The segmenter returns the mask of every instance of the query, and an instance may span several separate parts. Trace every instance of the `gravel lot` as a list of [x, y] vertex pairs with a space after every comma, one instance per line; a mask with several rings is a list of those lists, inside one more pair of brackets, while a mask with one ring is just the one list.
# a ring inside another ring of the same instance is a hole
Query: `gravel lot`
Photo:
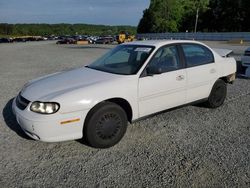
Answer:
[[[104, 53], [114, 46], [104, 46], [100, 45], [90, 46], [57, 45], [53, 42], [33, 42], [29, 43], [9, 44], [0, 44], [0, 108], [2, 112], [0, 118], [0, 187], [108, 187], [161, 187], [165, 186], [184, 187], [250, 187], [250, 80], [244, 79], [237, 79], [234, 85], [228, 85], [228, 97], [225, 103], [221, 108], [213, 110], [197, 106], [189, 106], [165, 112], [130, 125], [126, 135], [119, 144], [112, 148], [103, 150], [94, 149], [87, 146], [78, 141], [73, 141], [57, 143], [45, 143], [29, 139], [20, 129], [11, 112], [10, 107], [11, 100], [28, 80], [47, 74], [84, 65]], [[247, 46], [233, 46], [241, 54]], [[212, 47], [229, 46], [222, 44], [209, 42]]]

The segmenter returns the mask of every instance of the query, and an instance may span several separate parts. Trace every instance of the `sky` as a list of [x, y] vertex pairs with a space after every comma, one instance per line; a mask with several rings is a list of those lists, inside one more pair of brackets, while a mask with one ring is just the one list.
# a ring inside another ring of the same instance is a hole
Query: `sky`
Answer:
[[143, 10], [149, 6], [151, 0], [0, 0], [0, 23], [51, 23], [49, 24], [58, 23], [82, 23], [93, 24], [116, 25], [131, 25], [136, 26], [143, 14]]

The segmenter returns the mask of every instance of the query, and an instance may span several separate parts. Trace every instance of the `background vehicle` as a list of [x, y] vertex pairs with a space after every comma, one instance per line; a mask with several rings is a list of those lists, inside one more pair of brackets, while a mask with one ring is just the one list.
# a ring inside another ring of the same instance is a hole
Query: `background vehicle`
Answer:
[[132, 42], [134, 40], [135, 36], [133, 35], [129, 35], [129, 34], [125, 32], [121, 32], [117, 37], [117, 41], [119, 45], [120, 44], [126, 42]]
[[27, 42], [27, 39], [23, 37], [15, 37], [17, 38], [13, 38], [13, 42]]
[[0, 43], [10, 43], [14, 41], [10, 38], [0, 38]]
[[113, 43], [114, 39], [113, 37], [98, 37], [100, 38], [96, 39], [94, 43], [99, 44], [109, 44]]
[[56, 44], [76, 44], [77, 41], [75, 39], [71, 38], [64, 38], [64, 39], [57, 41]]
[[250, 78], [250, 47], [246, 49], [243, 56], [241, 58], [241, 74], [239, 75]]

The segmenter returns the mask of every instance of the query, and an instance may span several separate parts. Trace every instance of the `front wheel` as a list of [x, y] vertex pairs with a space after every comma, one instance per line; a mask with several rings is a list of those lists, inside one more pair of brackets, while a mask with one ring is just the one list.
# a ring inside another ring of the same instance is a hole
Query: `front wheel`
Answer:
[[227, 86], [225, 82], [222, 80], [220, 79], [216, 81], [212, 89], [208, 99], [206, 103], [208, 107], [212, 108], [216, 108], [221, 106], [224, 102], [227, 94]]
[[105, 102], [101, 104], [100, 104], [90, 111], [90, 113], [87, 118], [84, 127], [83, 133], [84, 137], [90, 146], [97, 148], [108, 148], [113, 146], [119, 142], [121, 140], [125, 133], [127, 128], [127, 116], [124, 110], [119, 106], [113, 103], [109, 102]]

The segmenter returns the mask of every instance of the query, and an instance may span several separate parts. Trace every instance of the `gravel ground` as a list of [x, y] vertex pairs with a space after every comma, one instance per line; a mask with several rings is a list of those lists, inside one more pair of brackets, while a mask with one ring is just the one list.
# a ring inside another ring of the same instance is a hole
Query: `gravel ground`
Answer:
[[[29, 139], [20, 129], [11, 112], [10, 107], [11, 100], [28, 80], [47, 74], [84, 65], [114, 46], [87, 46], [57, 45], [52, 42], [31, 42], [33, 43], [5, 44], [0, 44], [0, 108], [2, 112], [0, 119], [0, 187], [127, 187], [239, 187], [250, 187], [250, 80], [244, 79], [237, 79], [234, 85], [228, 85], [228, 97], [223, 107], [213, 110], [198, 106], [189, 106], [169, 111], [134, 123], [128, 127], [127, 133], [119, 144], [109, 149], [102, 150], [90, 148], [78, 141], [73, 141], [57, 143], [45, 143]], [[237, 46], [238, 52], [243, 52], [245, 46]], [[221, 45], [217, 43], [209, 43], [217, 47]]]

